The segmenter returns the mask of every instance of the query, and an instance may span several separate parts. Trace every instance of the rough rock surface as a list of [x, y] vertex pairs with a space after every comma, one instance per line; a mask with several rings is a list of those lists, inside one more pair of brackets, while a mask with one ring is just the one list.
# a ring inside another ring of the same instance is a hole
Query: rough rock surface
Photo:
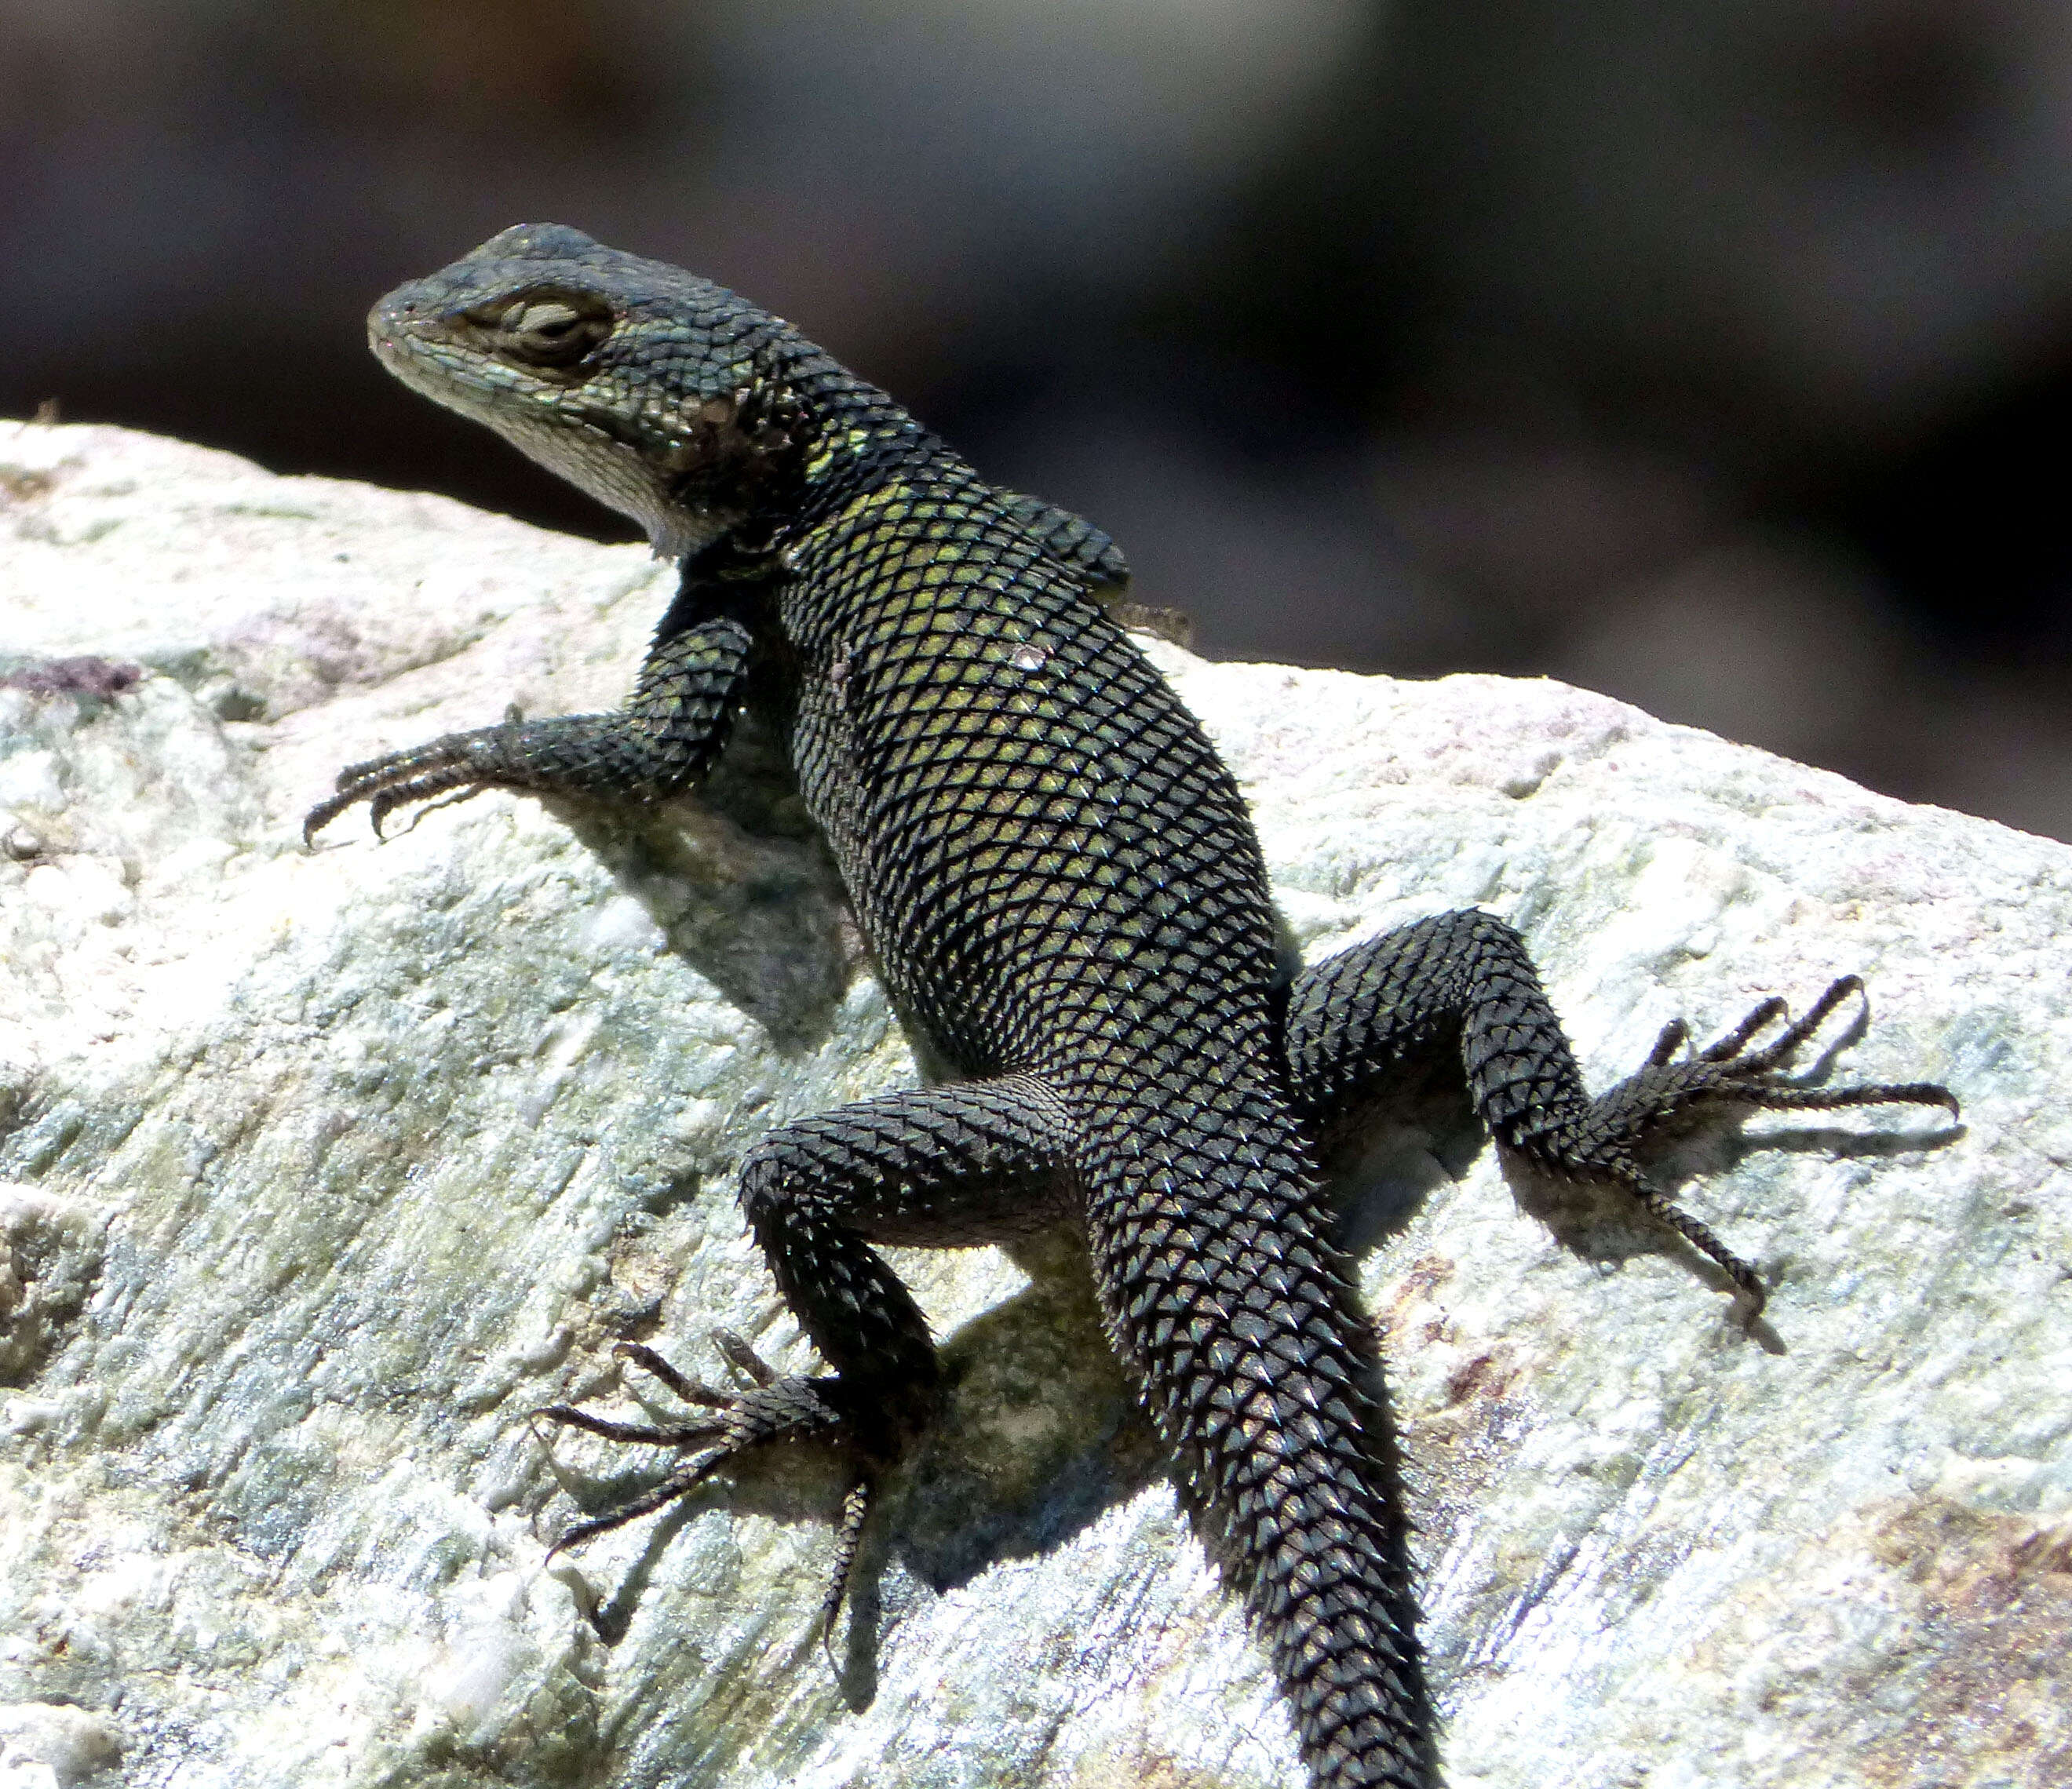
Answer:
[[[950, 1355], [951, 1412], [871, 1528], [856, 1622], [824, 1655], [813, 1631], [837, 1478], [803, 1453], [549, 1563], [559, 1528], [652, 1479], [660, 1456], [528, 1428], [540, 1403], [623, 1396], [610, 1344], [636, 1336], [709, 1376], [714, 1323], [806, 1359], [734, 1212], [731, 1171], [770, 1123], [912, 1080], [914, 1070], [793, 801], [748, 757], [713, 798], [638, 819], [492, 794], [434, 810], [378, 847], [353, 814], [305, 854], [296, 822], [340, 763], [500, 714], [615, 703], [666, 594], [664, 568], [430, 499], [269, 475], [225, 456], [107, 429], [0, 425], [0, 1783], [179, 1785], [1138, 1785], [1255, 1789], [1297, 1781], [1287, 1725], [1237, 1614], [1204, 1566], [1102, 1341], [1068, 1248], [903, 1257]], [[1892, 1110], [1700, 1134], [1663, 1169], [1775, 1288], [1767, 1326], [1744, 1336], [1708, 1273], [1612, 1207], [1510, 1182], [1447, 1095], [1408, 1094], [1342, 1184], [1413, 1470], [1433, 1667], [1456, 1789], [1871, 1785], [2034, 1789], [2072, 1782], [2072, 1112], [2064, 938], [2072, 932], [2072, 851], [1965, 816], [1916, 808], [1570, 688], [1468, 676], [1426, 683], [1196, 661], [1156, 648], [1250, 789], [1290, 932], [1310, 956], [1440, 907], [1482, 903], [1525, 930], [1597, 1085], [1633, 1066], [1672, 1014], [1716, 1030], [1773, 989], [1802, 1002], [1845, 970], [1865, 975], [1876, 1019], [1833, 1072], [1948, 1081], [1966, 1116]]]

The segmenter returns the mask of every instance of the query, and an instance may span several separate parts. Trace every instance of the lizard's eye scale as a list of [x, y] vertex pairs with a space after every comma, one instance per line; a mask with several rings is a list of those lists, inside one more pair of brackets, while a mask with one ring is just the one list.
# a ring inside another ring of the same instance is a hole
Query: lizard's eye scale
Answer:
[[486, 314], [478, 314], [475, 320], [491, 336], [497, 351], [532, 366], [568, 367], [582, 359], [610, 334], [614, 321], [609, 308], [597, 301], [575, 295], [534, 293], [500, 304]]

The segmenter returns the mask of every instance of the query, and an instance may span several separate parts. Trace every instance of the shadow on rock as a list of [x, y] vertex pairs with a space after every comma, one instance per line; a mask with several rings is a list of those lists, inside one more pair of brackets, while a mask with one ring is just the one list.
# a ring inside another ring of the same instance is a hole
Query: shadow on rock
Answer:
[[738, 740], [698, 797], [645, 809], [556, 799], [547, 805], [652, 917], [678, 955], [766, 1030], [779, 1052], [793, 1057], [811, 1052], [828, 1037], [841, 999], [865, 956], [832, 857], [803, 811], [793, 780], [765, 738]]

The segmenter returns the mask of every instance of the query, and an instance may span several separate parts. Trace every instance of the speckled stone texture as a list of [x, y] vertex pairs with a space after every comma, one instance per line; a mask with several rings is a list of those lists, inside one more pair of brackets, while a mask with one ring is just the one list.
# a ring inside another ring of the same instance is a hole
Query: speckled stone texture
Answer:
[[[1186, 1532], [1066, 1241], [898, 1258], [946, 1344], [950, 1408], [865, 1536], [856, 1623], [824, 1654], [814, 1631], [841, 1473], [804, 1450], [550, 1563], [552, 1536], [656, 1476], [665, 1459], [528, 1428], [527, 1410], [561, 1399], [632, 1405], [611, 1344], [645, 1340], [697, 1376], [724, 1377], [706, 1331], [734, 1328], [787, 1370], [812, 1364], [741, 1225], [734, 1170], [771, 1125], [917, 1078], [819, 851], [759, 741], [740, 740], [710, 799], [637, 814], [494, 795], [430, 811], [380, 847], [348, 820], [304, 854], [298, 819], [340, 765], [453, 728], [616, 703], [672, 581], [642, 551], [568, 541], [434, 499], [267, 475], [225, 456], [107, 429], [0, 425], [0, 1784], [74, 1785], [1134, 1786], [1264, 1789], [1297, 1779], [1291, 1735], [1261, 1659]], [[1340, 1182], [1410, 1459], [1433, 1669], [1456, 1788], [2052, 1789], [2072, 1779], [2072, 1123], [2063, 935], [2072, 928], [2072, 851], [1980, 821], [1921, 809], [1561, 686], [1462, 676], [1426, 684], [1200, 661], [1153, 648], [1248, 787], [1291, 935], [1310, 958], [1427, 912], [1479, 904], [1523, 930], [1597, 1087], [1631, 1069], [1676, 1013], [1708, 1034], [1774, 990], [1802, 1004], [1843, 971], [1866, 977], [1873, 1020], [1833, 1069], [1852, 1077], [1947, 1081], [1966, 1114], [1889, 1109], [1699, 1132], [1657, 1171], [1772, 1284], [1766, 1324], [1744, 1337], [1709, 1275], [1610, 1202], [1506, 1176], [1445, 1089], [1408, 1089]]]

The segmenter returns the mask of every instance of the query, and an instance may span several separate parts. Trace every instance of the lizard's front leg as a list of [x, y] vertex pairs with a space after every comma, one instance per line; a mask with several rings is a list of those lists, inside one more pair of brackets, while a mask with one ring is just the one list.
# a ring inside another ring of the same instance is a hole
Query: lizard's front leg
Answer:
[[712, 1414], [674, 1429], [618, 1423], [564, 1405], [537, 1414], [612, 1439], [694, 1448], [700, 1455], [635, 1504], [577, 1526], [556, 1544], [563, 1547], [664, 1506], [742, 1454], [777, 1442], [822, 1441], [849, 1455], [853, 1468], [822, 1619], [837, 1614], [875, 1478], [897, 1458], [935, 1409], [939, 1367], [925, 1319], [904, 1285], [870, 1244], [956, 1247], [1012, 1239], [1046, 1228], [1073, 1208], [1075, 1186], [1067, 1167], [1072, 1128], [1064, 1106], [1042, 1081], [1020, 1077], [899, 1093], [800, 1120], [764, 1138], [742, 1163], [741, 1203], [787, 1305], [832, 1373], [780, 1377], [733, 1336], [715, 1338], [749, 1386], [730, 1395], [684, 1377], [649, 1349], [622, 1349], [687, 1401]]
[[729, 738], [754, 650], [754, 637], [745, 622], [730, 615], [711, 618], [657, 639], [627, 707], [613, 712], [520, 720], [444, 736], [420, 746], [350, 766], [339, 774], [336, 792], [311, 808], [304, 822], [305, 842], [348, 806], [367, 800], [376, 832], [395, 807], [453, 790], [500, 787], [541, 793], [651, 800], [684, 792], [702, 780]]

